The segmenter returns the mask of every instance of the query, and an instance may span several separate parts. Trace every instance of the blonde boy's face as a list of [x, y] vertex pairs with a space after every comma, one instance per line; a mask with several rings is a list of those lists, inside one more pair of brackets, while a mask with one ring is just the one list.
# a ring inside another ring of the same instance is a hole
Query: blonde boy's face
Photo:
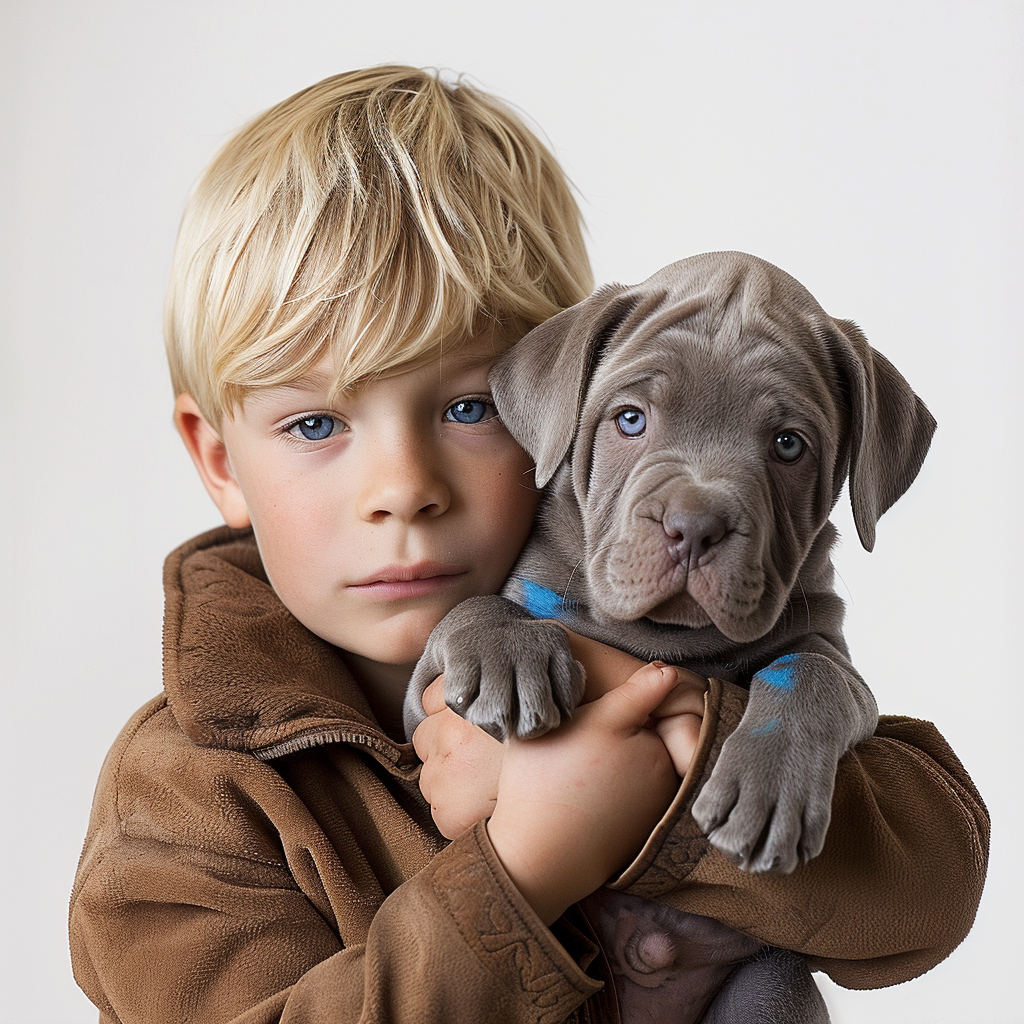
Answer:
[[257, 392], [221, 429], [231, 476], [254, 532], [267, 574], [283, 603], [312, 632], [359, 657], [390, 665], [412, 665], [422, 652], [429, 632], [449, 610], [467, 597], [499, 591], [528, 534], [537, 500], [531, 461], [496, 418], [486, 379], [497, 353], [490, 339], [479, 339], [424, 367], [369, 383], [350, 395], [328, 402], [332, 376], [329, 363], [298, 385]]

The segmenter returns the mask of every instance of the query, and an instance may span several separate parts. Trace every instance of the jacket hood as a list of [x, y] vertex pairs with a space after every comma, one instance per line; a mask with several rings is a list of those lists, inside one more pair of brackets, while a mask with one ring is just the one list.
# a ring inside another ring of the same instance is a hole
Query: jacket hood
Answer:
[[309, 631], [282, 604], [268, 581], [251, 530], [238, 531], [224, 527], [202, 534], [172, 552], [165, 562], [164, 686], [169, 706], [182, 731], [197, 745], [248, 751], [266, 759], [325, 742], [355, 742], [372, 747], [382, 759], [392, 763], [411, 758], [411, 745], [393, 742], [382, 732], [362, 692], [343, 661], [340, 650]]

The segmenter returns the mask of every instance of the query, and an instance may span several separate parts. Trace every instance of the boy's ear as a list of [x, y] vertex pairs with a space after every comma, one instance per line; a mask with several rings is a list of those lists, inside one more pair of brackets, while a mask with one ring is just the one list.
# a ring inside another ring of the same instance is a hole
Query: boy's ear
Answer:
[[208, 492], [220, 511], [228, 526], [238, 529], [249, 527], [251, 521], [243, 495], [232, 471], [226, 447], [220, 436], [205, 418], [192, 396], [182, 393], [175, 402], [174, 422]]

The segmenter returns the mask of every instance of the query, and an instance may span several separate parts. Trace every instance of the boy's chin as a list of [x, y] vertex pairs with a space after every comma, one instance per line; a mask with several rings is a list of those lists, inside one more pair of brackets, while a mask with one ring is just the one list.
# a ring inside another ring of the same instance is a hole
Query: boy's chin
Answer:
[[360, 659], [395, 668], [404, 668], [410, 673], [424, 651], [429, 634], [443, 616], [417, 616], [406, 615], [398, 617], [405, 621], [368, 625], [364, 630], [315, 630], [321, 637], [348, 654], [356, 656]]

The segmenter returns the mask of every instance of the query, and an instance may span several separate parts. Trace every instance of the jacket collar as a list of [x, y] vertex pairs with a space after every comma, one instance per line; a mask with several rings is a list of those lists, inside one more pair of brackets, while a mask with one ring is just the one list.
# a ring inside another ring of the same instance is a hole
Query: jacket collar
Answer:
[[406, 766], [414, 761], [411, 744], [399, 744], [384, 735], [337, 648], [305, 629], [282, 604], [268, 582], [251, 530], [237, 531], [224, 527], [200, 535], [171, 553], [165, 563], [164, 686], [170, 708], [183, 732], [197, 745], [247, 751], [266, 759], [327, 742], [351, 742], [366, 746], [384, 763]]

